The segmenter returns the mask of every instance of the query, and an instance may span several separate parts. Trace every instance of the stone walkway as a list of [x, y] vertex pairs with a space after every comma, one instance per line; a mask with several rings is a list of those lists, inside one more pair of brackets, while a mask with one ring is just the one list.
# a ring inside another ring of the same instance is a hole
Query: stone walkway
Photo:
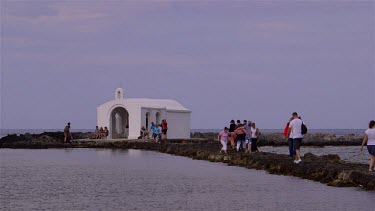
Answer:
[[[148, 142], [154, 142], [153, 139], [76, 139], [73, 141], [78, 142], [108, 142], [112, 143], [119, 142], [137, 142], [141, 143]], [[189, 139], [171, 139], [167, 141], [173, 142], [175, 141], [178, 142], [185, 141], [190, 142], [207, 140], [208, 139], [198, 138], [193, 138]]]

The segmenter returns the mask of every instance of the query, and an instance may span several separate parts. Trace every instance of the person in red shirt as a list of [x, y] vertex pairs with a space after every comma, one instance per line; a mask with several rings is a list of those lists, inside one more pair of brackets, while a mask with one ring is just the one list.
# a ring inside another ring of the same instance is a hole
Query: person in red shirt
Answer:
[[286, 125], [285, 129], [284, 130], [284, 136], [288, 138], [289, 146], [289, 153], [291, 158], [295, 158], [294, 157], [296, 154], [296, 152], [293, 145], [293, 139], [292, 137], [288, 137], [289, 126], [291, 121], [293, 120], [293, 117], [291, 117], [289, 121]]
[[167, 139], [167, 133], [168, 127], [166, 119], [163, 119], [162, 122], [161, 126], [162, 128], [162, 139], [165, 140]]
[[233, 150], [235, 147], [235, 136], [234, 132], [237, 127], [237, 125], [236, 125], [234, 120], [232, 120], [230, 121], [229, 132], [229, 136], [230, 144]]
[[234, 132], [236, 141], [237, 141], [237, 152], [241, 151], [240, 150], [240, 148], [241, 144], [243, 147], [244, 152], [246, 149], [246, 145], [245, 141], [246, 137], [246, 131], [244, 127], [243, 127], [241, 123], [239, 123], [237, 128]]

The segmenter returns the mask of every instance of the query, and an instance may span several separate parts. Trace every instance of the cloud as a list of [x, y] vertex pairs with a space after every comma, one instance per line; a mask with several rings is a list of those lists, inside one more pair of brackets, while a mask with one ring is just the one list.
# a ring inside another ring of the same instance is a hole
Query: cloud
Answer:
[[[42, 7], [34, 7], [32, 3], [14, 4], [7, 2], [6, 6], [2, 13], [2, 24], [25, 24], [40, 28], [41, 27], [47, 27], [57, 29], [63, 26], [67, 26], [74, 31], [83, 32], [93, 32], [98, 31], [107, 25], [113, 25], [120, 22], [123, 24], [128, 20], [151, 12], [170, 8], [170, 3], [164, 3], [152, 4], [148, 2], [95, 2], [73, 1], [71, 2], [58, 2], [48, 3]], [[19, 11], [24, 11], [23, 13]]]
[[12, 14], [11, 8], [7, 10], [9, 12], [2, 15], [4, 19], [1, 23], [12, 25], [12, 24], [21, 25], [29, 25], [29, 27], [34, 27], [41, 28], [45, 27], [52, 28], [56, 28], [60, 27], [64, 25], [70, 25], [73, 30], [78, 31], [94, 31], [100, 25], [95, 24], [96, 22], [110, 16], [110, 15], [95, 8], [91, 7], [86, 8], [81, 6], [77, 7], [71, 5], [59, 4], [53, 4], [46, 7], [44, 11], [40, 11], [40, 15], [31, 16], [27, 14]]

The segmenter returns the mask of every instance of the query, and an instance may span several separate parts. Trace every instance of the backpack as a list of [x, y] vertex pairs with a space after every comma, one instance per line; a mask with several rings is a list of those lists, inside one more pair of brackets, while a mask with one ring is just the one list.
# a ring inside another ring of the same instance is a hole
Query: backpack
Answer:
[[302, 122], [301, 129], [301, 133], [302, 135], [307, 134], [308, 129], [307, 128], [305, 124], [303, 123]]

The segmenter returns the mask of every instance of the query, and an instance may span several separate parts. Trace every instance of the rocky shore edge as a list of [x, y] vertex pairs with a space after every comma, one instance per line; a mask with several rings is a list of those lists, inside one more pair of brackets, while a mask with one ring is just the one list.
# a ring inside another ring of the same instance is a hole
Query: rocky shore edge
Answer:
[[[228, 155], [219, 154], [220, 142], [206, 139], [168, 140], [161, 144], [142, 140], [109, 141], [105, 140], [100, 140], [80, 139], [70, 144], [65, 144], [60, 141], [54, 141], [54, 138], [45, 134], [36, 139], [30, 134], [18, 136], [18, 141], [14, 140], [15, 137], [2, 138], [0, 141], [0, 148], [31, 148], [35, 149], [52, 148], [99, 148], [122, 149], [130, 149], [147, 150], [187, 157], [199, 160], [207, 160], [213, 162], [222, 162], [232, 166], [238, 166], [251, 169], [264, 170], [272, 174], [292, 176], [320, 182], [330, 186], [341, 187], [361, 187], [367, 190], [375, 191], [375, 175], [368, 174], [367, 169], [368, 166], [364, 164], [349, 163], [342, 161], [338, 155], [332, 155], [316, 156], [310, 153], [305, 154], [300, 164], [294, 164], [289, 156], [263, 152], [248, 154], [229, 150]], [[27, 142], [25, 138], [29, 139]]]

